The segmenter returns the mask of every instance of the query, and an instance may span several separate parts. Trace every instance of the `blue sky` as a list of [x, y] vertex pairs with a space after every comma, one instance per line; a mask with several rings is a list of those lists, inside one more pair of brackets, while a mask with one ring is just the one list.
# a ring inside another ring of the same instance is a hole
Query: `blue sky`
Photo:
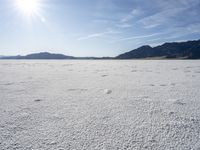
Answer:
[[196, 39], [200, 39], [200, 0], [38, 0], [39, 5], [36, 13], [31, 16], [24, 15], [16, 6], [14, 2], [18, 0], [0, 0], [0, 55], [14, 55], [19, 54], [24, 55], [29, 53], [45, 51], [56, 53], [62, 53], [67, 55], [80, 56], [115, 56], [119, 54], [147, 44], [154, 46], [161, 44], [165, 42], [191, 40]]

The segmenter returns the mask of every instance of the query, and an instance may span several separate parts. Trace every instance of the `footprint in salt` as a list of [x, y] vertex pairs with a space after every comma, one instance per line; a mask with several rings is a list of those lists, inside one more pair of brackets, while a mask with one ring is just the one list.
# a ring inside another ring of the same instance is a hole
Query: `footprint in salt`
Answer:
[[179, 99], [177, 100], [176, 101], [175, 99], [174, 104], [182, 105], [185, 105], [186, 103]]
[[169, 84], [172, 86], [173, 86], [177, 85], [174, 83]]
[[43, 100], [41, 99], [36, 99], [33, 101], [37, 102], [41, 102]]
[[167, 114], [169, 115], [170, 115], [170, 116], [175, 114], [175, 112], [171, 111]]
[[167, 101], [171, 101], [173, 104], [180, 105], [185, 105], [186, 103], [181, 99], [170, 99]]
[[160, 86], [164, 87], [168, 85], [166, 84], [160, 84]]
[[178, 70], [178, 68], [172, 68], [172, 70]]
[[111, 94], [112, 92], [112, 90], [106, 89], [104, 91], [105, 94]]
[[133, 70], [130, 72], [137, 72], [137, 70]]
[[101, 77], [107, 77], [109, 75], [101, 75]]

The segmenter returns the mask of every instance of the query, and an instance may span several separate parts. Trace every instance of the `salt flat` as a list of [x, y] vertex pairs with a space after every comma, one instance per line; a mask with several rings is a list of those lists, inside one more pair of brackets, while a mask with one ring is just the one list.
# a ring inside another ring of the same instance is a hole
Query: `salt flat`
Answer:
[[184, 150], [193, 149], [195, 150], [200, 149], [200, 61], [184, 60], [103, 60], [64, 60], [66, 61], [46, 60], [31, 61], [25, 60], [2, 60], [0, 63], [0, 150], [19, 150], [80, 150], [84, 149], [91, 150], [108, 150], [123, 149], [127, 150], [138, 149], [153, 149], [166, 150], [173, 149]]

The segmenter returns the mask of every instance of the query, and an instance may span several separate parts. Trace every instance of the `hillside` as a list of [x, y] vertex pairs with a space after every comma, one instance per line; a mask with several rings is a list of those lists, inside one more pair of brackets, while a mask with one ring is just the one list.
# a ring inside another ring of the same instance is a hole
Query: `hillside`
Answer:
[[35, 53], [24, 56], [19, 56], [21, 55], [15, 56], [2, 57], [4, 58], [2, 59], [71, 59], [75, 58], [71, 56], [67, 56], [62, 54], [55, 54], [46, 52], [43, 52], [39, 53]]
[[150, 45], [143, 46], [134, 50], [127, 52], [116, 57], [118, 59], [138, 59], [155, 57], [166, 58], [176, 58], [195, 59], [199, 59], [200, 57], [200, 40], [196, 40], [198, 41], [177, 42], [171, 43], [166, 43], [162, 45], [154, 47], [148, 46]]

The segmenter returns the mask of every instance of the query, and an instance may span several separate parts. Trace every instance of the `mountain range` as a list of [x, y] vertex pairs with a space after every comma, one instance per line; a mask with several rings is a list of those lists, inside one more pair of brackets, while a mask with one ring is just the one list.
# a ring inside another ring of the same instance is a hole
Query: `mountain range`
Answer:
[[68, 56], [61, 54], [54, 54], [46, 52], [40, 52], [42, 53], [37, 53], [31, 54], [24, 56], [19, 56], [21, 55], [15, 56], [5, 56], [1, 58], [5, 59], [71, 59], [75, 58], [72, 56]]
[[154, 47], [152, 47], [148, 45], [143, 46], [125, 53], [119, 55], [115, 57], [77, 57], [69, 56], [61, 54], [54, 54], [46, 52], [36, 53], [23, 56], [17, 55], [19, 56], [0, 56], [0, 59], [155, 59], [153, 58], [160, 59], [200, 59], [200, 40], [195, 40], [193, 41], [181, 42], [165, 43], [165, 44]]
[[199, 59], [200, 57], [200, 40], [197, 40], [195, 41], [180, 42], [166, 43], [165, 44], [158, 46], [154, 47], [148, 46], [150, 45], [143, 46], [133, 50], [120, 55], [115, 58], [119, 59], [134, 59], [151, 58], [155, 58], [155, 57], [168, 59], [172, 58], [193, 59]]

